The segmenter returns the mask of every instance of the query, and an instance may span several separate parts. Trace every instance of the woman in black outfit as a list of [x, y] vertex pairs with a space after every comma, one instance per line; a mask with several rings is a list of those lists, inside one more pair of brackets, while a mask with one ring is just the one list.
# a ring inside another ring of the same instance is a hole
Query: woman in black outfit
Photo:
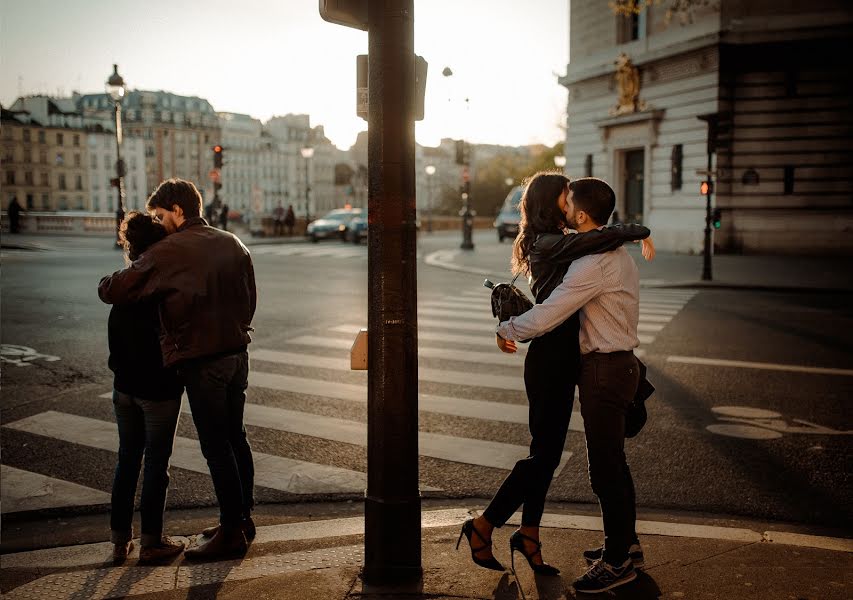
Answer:
[[[140, 562], [155, 562], [173, 557], [183, 552], [184, 544], [163, 535], [163, 518], [169, 482], [169, 460], [172, 452], [181, 405], [183, 387], [174, 370], [164, 368], [159, 340], [160, 323], [157, 304], [148, 302], [128, 305], [113, 305], [108, 320], [109, 367], [114, 373], [113, 403], [119, 434], [119, 451], [112, 492], [111, 540], [114, 545], [113, 559], [116, 564], [124, 562], [133, 547], [132, 517], [138, 477], [144, 454], [144, 471], [140, 506], [141, 516], [141, 539]], [[165, 228], [147, 215], [135, 211], [128, 214], [120, 229], [120, 239], [127, 253], [127, 263], [135, 260], [150, 246], [167, 236]]]
[[[529, 456], [517, 462], [482, 515], [463, 524], [459, 540], [465, 535], [471, 547], [473, 561], [480, 566], [496, 570], [505, 570], [492, 554], [491, 539], [493, 529], [504, 525], [519, 506], [523, 506], [521, 526], [510, 538], [511, 557], [514, 565], [514, 551], [520, 551], [536, 574], [555, 575], [560, 571], [542, 560], [539, 528], [547, 492], [561, 457], [568, 428], [580, 366], [579, 317], [577, 312], [561, 325], [531, 342], [524, 364], [524, 378], [529, 407], [529, 426], [532, 438]], [[627, 241], [636, 241], [649, 236], [649, 229], [638, 225], [619, 225], [584, 233], [563, 233], [568, 226], [565, 217], [569, 179], [560, 173], [539, 172], [530, 179], [520, 205], [520, 232], [513, 245], [512, 272], [527, 274], [536, 303], [542, 303], [561, 282], [572, 261], [583, 256], [614, 250]], [[515, 351], [514, 343], [498, 338], [498, 346], [505, 351]]]

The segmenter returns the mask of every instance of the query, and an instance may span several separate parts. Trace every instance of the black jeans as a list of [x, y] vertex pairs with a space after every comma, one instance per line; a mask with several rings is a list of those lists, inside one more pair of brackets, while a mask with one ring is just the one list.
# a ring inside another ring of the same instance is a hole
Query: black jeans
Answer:
[[629, 546], [637, 539], [635, 528], [636, 515], [634, 483], [624, 454], [625, 420], [628, 407], [636, 392], [639, 381], [639, 365], [632, 351], [607, 353], [591, 353], [583, 356], [579, 384], [581, 412], [584, 420], [589, 470], [589, 477], [592, 488], [599, 500], [605, 535], [604, 559], [610, 564], [619, 565], [627, 559]]
[[112, 490], [111, 507], [111, 541], [116, 544], [126, 544], [132, 537], [132, 518], [138, 477], [144, 454], [144, 470], [140, 503], [142, 546], [158, 545], [163, 533], [163, 518], [169, 482], [169, 461], [172, 453], [182, 399], [146, 400], [113, 390], [113, 403], [119, 435], [119, 451]]
[[252, 454], [243, 422], [249, 367], [248, 353], [243, 351], [236, 354], [212, 359], [201, 359], [188, 362], [179, 368], [179, 373], [185, 385], [202, 452], [207, 461], [220, 509], [220, 522], [223, 527], [237, 527], [243, 518], [250, 516], [253, 505], [254, 468]]
[[522, 526], [538, 526], [544, 511], [545, 498], [556, 468], [560, 462], [570, 419], [579, 367], [578, 334], [576, 323], [566, 322], [554, 330], [532, 341], [525, 360], [524, 381], [529, 404], [529, 429], [532, 437], [529, 456], [517, 462], [484, 512], [484, 517], [495, 527], [502, 527], [522, 504]]

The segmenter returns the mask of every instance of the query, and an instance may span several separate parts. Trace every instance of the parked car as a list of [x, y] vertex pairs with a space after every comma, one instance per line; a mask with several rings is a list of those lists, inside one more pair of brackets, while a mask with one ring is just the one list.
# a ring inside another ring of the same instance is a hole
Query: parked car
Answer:
[[503, 242], [504, 238], [514, 239], [518, 235], [520, 218], [519, 204], [522, 198], [523, 190], [523, 186], [515, 186], [508, 194], [500, 211], [493, 224], [497, 232], [499, 242]]
[[336, 209], [331, 211], [322, 217], [310, 223], [306, 229], [306, 236], [310, 238], [312, 242], [316, 243], [321, 239], [327, 239], [331, 238], [336, 239], [345, 240], [348, 227], [352, 219], [367, 213], [363, 208], [345, 208], [343, 209]]
[[368, 223], [366, 214], [364, 214], [353, 218], [349, 223], [346, 233], [346, 240], [355, 244], [360, 244], [362, 240], [366, 240], [368, 233]]

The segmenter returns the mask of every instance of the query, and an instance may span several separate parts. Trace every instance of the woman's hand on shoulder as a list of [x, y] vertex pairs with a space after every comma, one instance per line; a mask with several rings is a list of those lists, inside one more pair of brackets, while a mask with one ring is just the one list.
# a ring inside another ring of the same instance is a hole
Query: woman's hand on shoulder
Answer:
[[647, 238], [634, 242], [641, 244], [641, 252], [645, 260], [649, 262], [653, 260], [655, 256], [655, 249], [651, 235]]
[[496, 342], [498, 347], [502, 352], [507, 353], [515, 353], [517, 349], [516, 342], [511, 340], [506, 340], [500, 336], [501, 335], [496, 334]]

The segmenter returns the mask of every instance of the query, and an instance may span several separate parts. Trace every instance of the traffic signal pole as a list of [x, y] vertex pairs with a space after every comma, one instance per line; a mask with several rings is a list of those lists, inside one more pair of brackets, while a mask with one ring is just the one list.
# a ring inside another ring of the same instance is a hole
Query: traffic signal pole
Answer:
[[368, 467], [365, 506], [365, 560], [362, 576], [368, 585], [418, 581], [422, 576], [421, 547], [421, 506], [418, 478], [418, 399], [415, 165], [415, 69], [413, 0], [370, 0], [368, 12], [368, 214], [369, 224], [368, 247], [368, 380]]
[[[712, 281], [711, 236], [711, 210], [713, 189], [713, 185], [710, 185], [706, 195], [706, 213], [704, 235], [704, 249], [702, 279], [704, 281]], [[711, 177], [712, 167], [712, 154], [709, 147], [707, 168], [708, 174], [708, 181], [714, 181]]]

